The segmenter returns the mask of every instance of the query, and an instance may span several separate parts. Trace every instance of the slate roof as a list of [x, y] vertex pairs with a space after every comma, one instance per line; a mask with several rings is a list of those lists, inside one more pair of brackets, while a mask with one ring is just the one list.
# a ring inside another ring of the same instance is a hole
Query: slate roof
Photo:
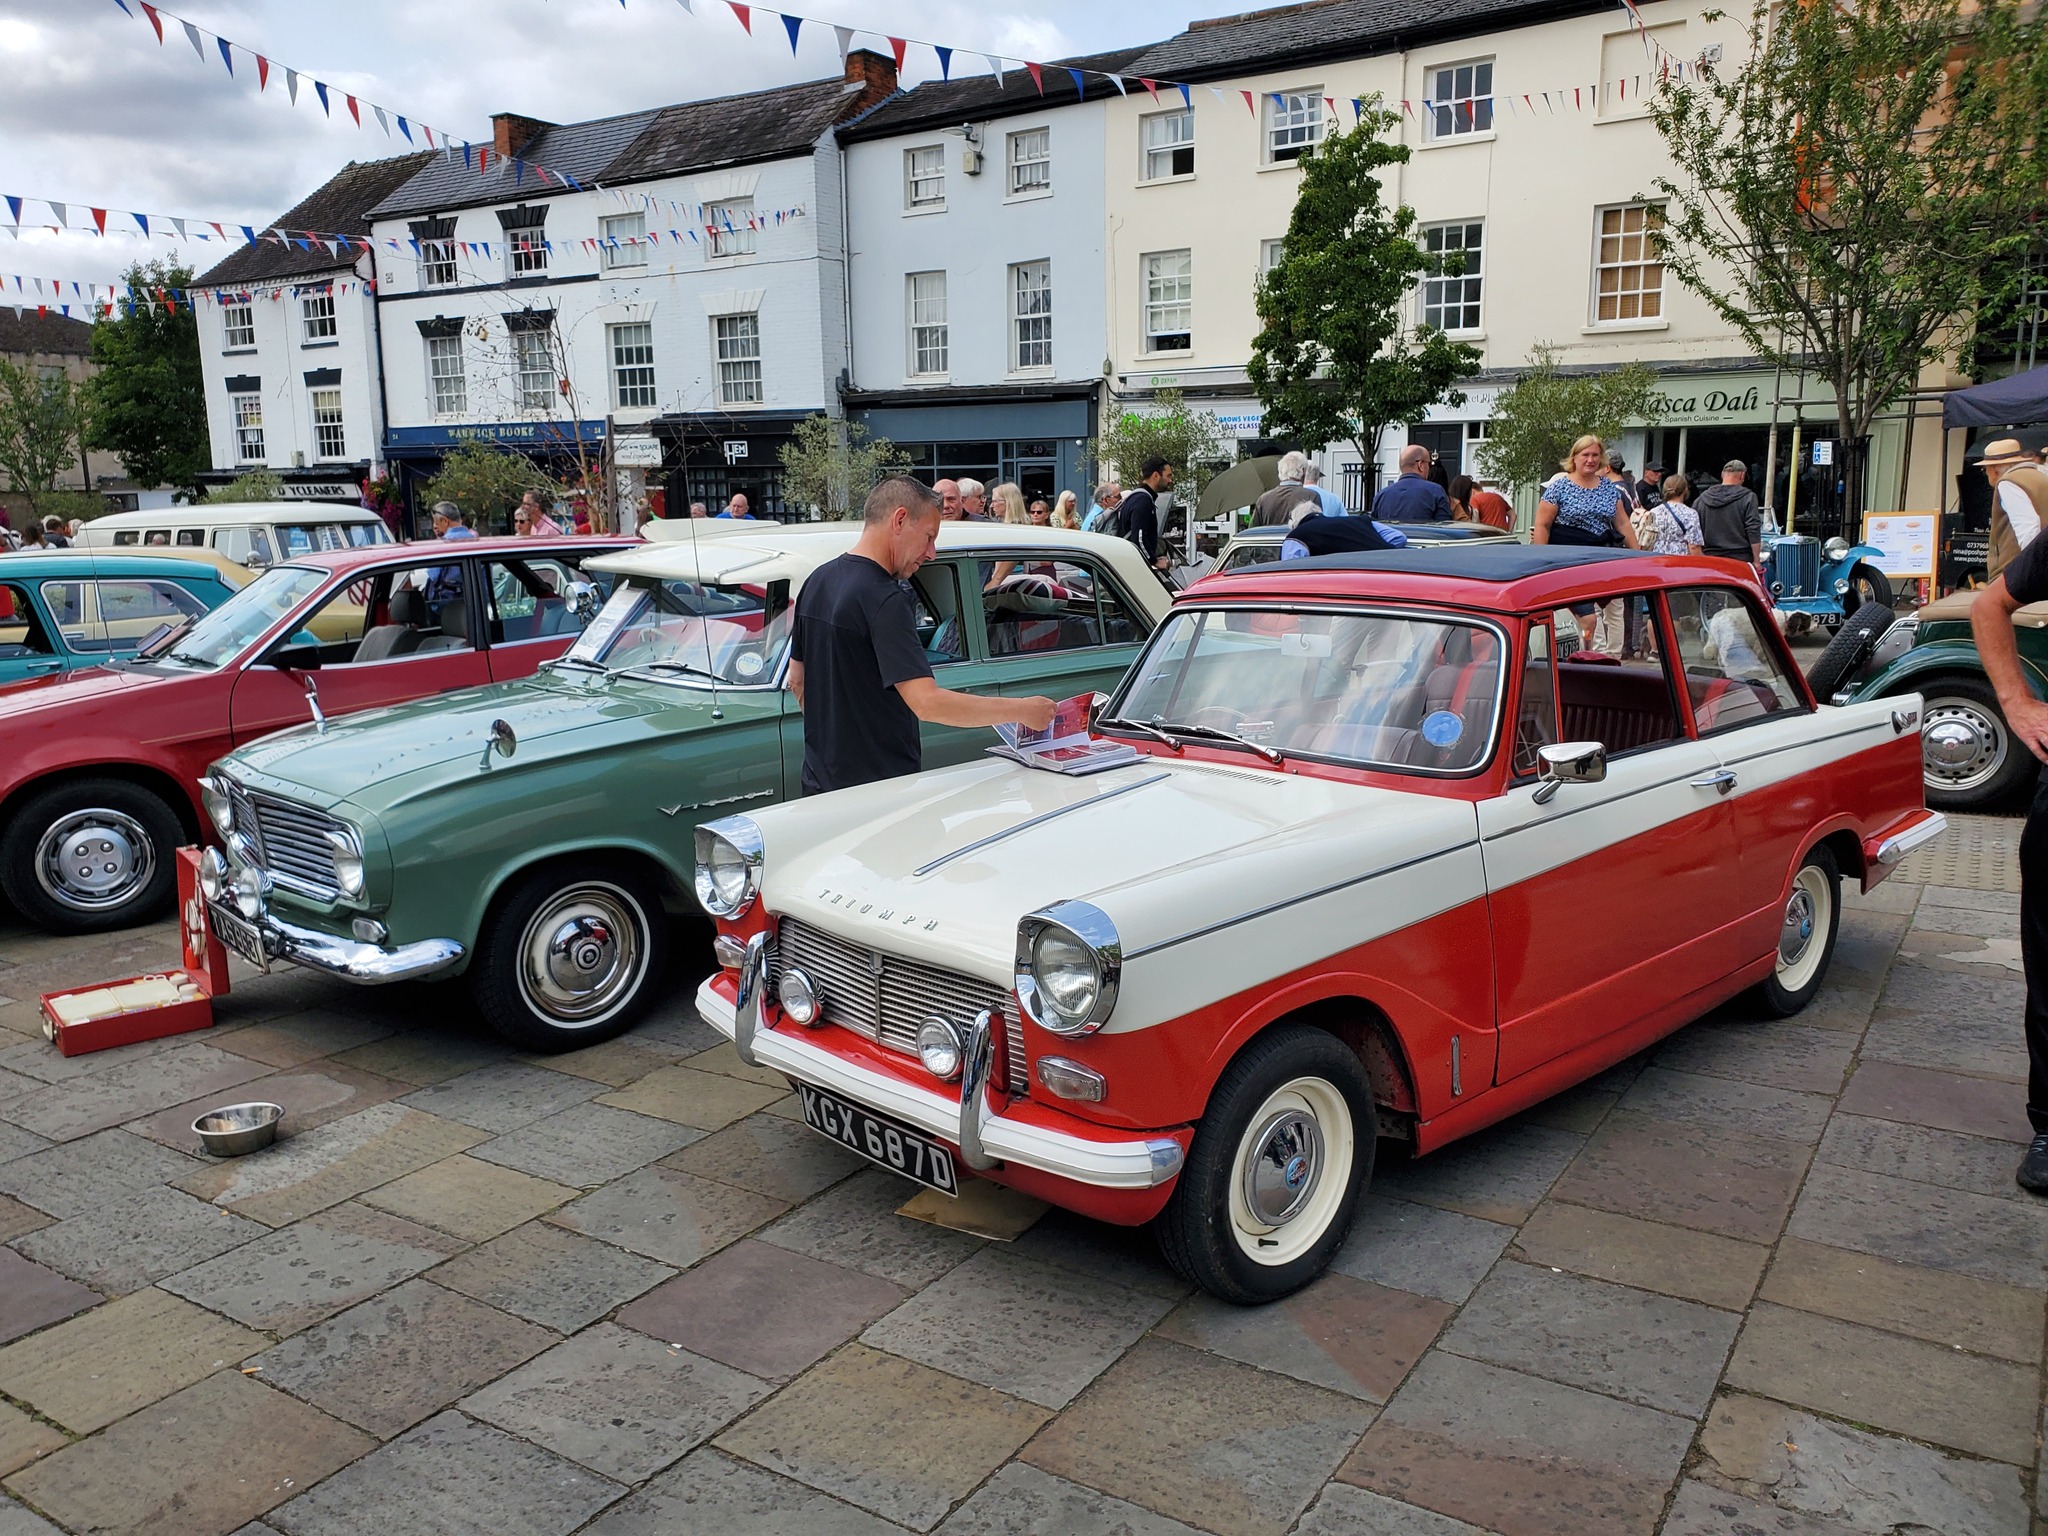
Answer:
[[[553, 189], [533, 172], [494, 157], [482, 175], [458, 153], [432, 156], [431, 163], [401, 187], [393, 189], [370, 213], [373, 219], [387, 219], [550, 195]], [[571, 177], [586, 185], [604, 178], [610, 165], [661, 115], [661, 109], [649, 109], [617, 116], [545, 128], [522, 148], [519, 158]]]
[[[369, 210], [436, 159], [432, 151], [421, 152], [369, 162], [351, 162], [316, 191], [272, 222], [272, 227], [291, 230], [369, 235]], [[196, 279], [198, 286], [214, 286], [285, 279], [352, 268], [354, 253], [338, 255], [317, 244], [308, 250], [262, 242], [254, 246], [243, 245]]]
[[1612, 0], [1311, 0], [1307, 3], [1195, 22], [1179, 35], [1144, 52], [1129, 65], [1129, 72], [1161, 80], [1190, 81], [1261, 72], [1278, 65], [1355, 57], [1423, 44], [1435, 39], [1533, 24], [1558, 17], [1603, 12], [1619, 12]]
[[960, 73], [950, 81], [931, 81], [895, 95], [839, 130], [841, 142], [855, 142], [908, 132], [933, 123], [948, 124], [1034, 112], [1048, 106], [1072, 105], [1081, 100], [1098, 100], [1117, 94], [1114, 84], [1094, 73], [1084, 73], [1085, 92], [1078, 96], [1069, 67], [1091, 72], [1126, 74], [1131, 91], [1142, 89], [1126, 68], [1154, 44], [1048, 62], [1041, 66], [1042, 95], [1025, 69], [1008, 70], [999, 78], [987, 70], [983, 56], [956, 52], [952, 64]]
[[[34, 306], [36, 295], [11, 294], [0, 308], [0, 357], [42, 354], [61, 356], [86, 356], [89, 350], [91, 327], [87, 322], [55, 312], [38, 314]], [[10, 306], [19, 301], [25, 306], [18, 316]]]

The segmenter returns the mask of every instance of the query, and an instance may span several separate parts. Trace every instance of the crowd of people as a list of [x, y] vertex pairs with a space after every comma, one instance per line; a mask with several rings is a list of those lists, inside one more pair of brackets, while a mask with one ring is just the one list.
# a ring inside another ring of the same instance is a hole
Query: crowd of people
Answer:
[[0, 553], [20, 550], [37, 551], [70, 548], [83, 520], [66, 521], [53, 515], [38, 519], [31, 515], [25, 520], [23, 529], [17, 534], [6, 510], [0, 507]]

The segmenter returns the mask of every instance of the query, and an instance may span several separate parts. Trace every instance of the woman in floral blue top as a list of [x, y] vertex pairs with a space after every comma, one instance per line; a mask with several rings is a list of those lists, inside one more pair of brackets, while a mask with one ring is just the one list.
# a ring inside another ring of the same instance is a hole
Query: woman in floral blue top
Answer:
[[[1640, 549], [1630, 518], [1632, 503], [1623, 482], [1607, 479], [1600, 473], [1605, 462], [1604, 442], [1595, 434], [1578, 437], [1561, 466], [1564, 471], [1545, 485], [1536, 515], [1531, 543]], [[1585, 647], [1619, 657], [1625, 650], [1623, 599], [1615, 599], [1603, 605], [1574, 605]]]

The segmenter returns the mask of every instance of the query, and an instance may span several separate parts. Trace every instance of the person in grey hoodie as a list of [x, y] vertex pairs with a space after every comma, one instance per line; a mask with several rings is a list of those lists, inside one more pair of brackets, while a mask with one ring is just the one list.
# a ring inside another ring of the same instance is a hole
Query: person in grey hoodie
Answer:
[[1758, 566], [1762, 565], [1761, 512], [1756, 496], [1745, 486], [1746, 466], [1742, 460], [1730, 460], [1724, 465], [1720, 483], [1703, 492], [1693, 503], [1701, 528], [1704, 555], [1742, 561]]

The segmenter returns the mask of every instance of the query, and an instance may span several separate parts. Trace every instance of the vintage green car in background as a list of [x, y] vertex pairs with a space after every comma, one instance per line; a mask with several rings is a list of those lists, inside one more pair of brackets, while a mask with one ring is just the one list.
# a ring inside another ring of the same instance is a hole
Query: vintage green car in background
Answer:
[[[685, 525], [652, 546], [588, 562], [586, 570], [617, 582], [573, 649], [528, 680], [455, 692], [256, 743], [217, 762], [205, 792], [228, 853], [209, 853], [202, 876], [221, 938], [250, 958], [305, 964], [357, 982], [465, 973], [483, 1015], [504, 1035], [535, 1050], [573, 1049], [624, 1030], [654, 991], [670, 944], [663, 913], [692, 913], [696, 823], [798, 794], [803, 718], [784, 686], [793, 604], [808, 573], [854, 544], [856, 524], [737, 524], [699, 535]], [[1170, 595], [1124, 540], [1057, 530], [958, 521], [941, 527], [937, 558], [913, 577], [920, 633], [942, 685], [984, 692], [1062, 696], [1112, 688], [1170, 604]], [[997, 742], [992, 731], [925, 727], [926, 766], [963, 761]]]

